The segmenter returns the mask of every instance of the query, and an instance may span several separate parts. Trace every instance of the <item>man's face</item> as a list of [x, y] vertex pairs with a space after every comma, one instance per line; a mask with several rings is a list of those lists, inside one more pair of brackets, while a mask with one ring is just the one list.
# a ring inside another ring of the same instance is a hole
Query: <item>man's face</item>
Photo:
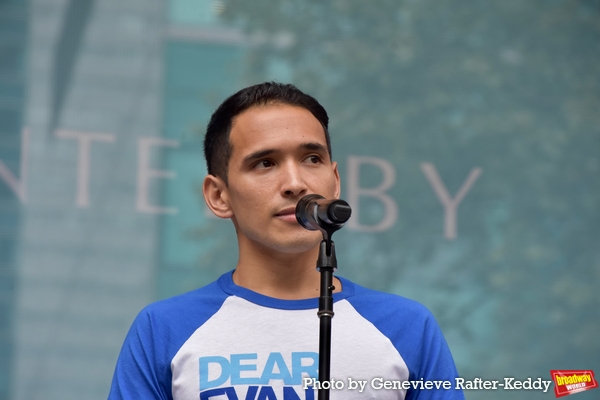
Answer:
[[308, 194], [319, 194], [327, 198], [339, 198], [340, 181], [336, 163], [330, 161], [323, 127], [307, 109], [288, 105], [276, 104], [259, 107], [253, 107], [238, 115], [233, 121], [229, 139], [233, 149], [228, 168], [228, 184], [223, 191], [223, 198], [228, 205], [241, 245], [251, 245], [266, 251], [273, 250], [285, 253], [303, 252], [313, 249], [321, 239], [321, 232], [304, 230], [296, 221], [295, 208], [299, 199]]

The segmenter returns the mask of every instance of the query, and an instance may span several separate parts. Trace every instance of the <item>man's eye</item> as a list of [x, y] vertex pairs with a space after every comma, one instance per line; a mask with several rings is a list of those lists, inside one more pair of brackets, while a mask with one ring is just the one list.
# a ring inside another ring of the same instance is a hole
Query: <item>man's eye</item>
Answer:
[[258, 162], [255, 167], [260, 169], [263, 168], [268, 168], [272, 166], [273, 166], [273, 162], [269, 160], [262, 160]]
[[320, 163], [321, 162], [321, 158], [319, 156], [315, 155], [311, 156], [310, 156], [305, 160], [308, 162], [314, 164]]

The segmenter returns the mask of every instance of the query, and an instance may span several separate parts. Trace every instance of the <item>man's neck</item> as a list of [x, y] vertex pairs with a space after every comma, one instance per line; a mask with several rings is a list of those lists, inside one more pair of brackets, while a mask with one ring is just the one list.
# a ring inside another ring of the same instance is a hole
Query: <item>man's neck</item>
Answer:
[[[282, 299], [302, 299], [319, 297], [320, 279], [320, 274], [316, 269], [316, 262], [318, 255], [319, 247], [317, 246], [308, 252], [291, 254], [268, 251], [255, 251], [249, 252], [240, 250], [240, 258], [233, 276], [234, 283], [238, 285], [267, 296]], [[334, 277], [335, 292], [341, 291], [341, 283]]]

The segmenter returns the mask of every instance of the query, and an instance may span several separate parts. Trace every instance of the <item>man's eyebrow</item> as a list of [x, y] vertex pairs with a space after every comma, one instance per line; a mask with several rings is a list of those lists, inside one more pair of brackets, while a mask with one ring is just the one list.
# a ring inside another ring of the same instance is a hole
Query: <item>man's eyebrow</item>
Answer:
[[[268, 156], [278, 152], [279, 150], [273, 148], [267, 149], [259, 150], [244, 157], [241, 164], [249, 164], [260, 159]], [[317, 142], [307, 142], [301, 144], [300, 148], [307, 150], [315, 151], [324, 153], [328, 153], [327, 148], [323, 145]]]
[[326, 147], [320, 143], [316, 142], [308, 142], [301, 144], [302, 149], [303, 148], [309, 150], [317, 151], [321, 152], [328, 153], [328, 151]]
[[250, 154], [243, 158], [242, 163], [243, 164], [247, 164], [265, 157], [277, 152], [277, 150], [275, 149], [263, 149]]

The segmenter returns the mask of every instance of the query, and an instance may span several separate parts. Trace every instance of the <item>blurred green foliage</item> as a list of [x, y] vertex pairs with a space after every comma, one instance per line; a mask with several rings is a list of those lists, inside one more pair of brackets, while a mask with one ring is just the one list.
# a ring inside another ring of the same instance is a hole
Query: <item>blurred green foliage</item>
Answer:
[[[600, 282], [600, 211], [600, 156], [600, 2], [548, 0], [494, 2], [478, 0], [330, 1], [270, 0], [251, 1], [225, 0], [222, 17], [228, 23], [242, 28], [252, 40], [245, 60], [247, 84], [273, 79], [274, 68], [303, 90], [315, 96], [329, 110], [334, 153], [343, 174], [347, 155], [375, 156], [391, 161], [397, 171], [396, 185], [388, 192], [398, 203], [400, 217], [392, 229], [377, 234], [343, 230], [337, 236], [341, 273], [367, 286], [416, 298], [432, 309], [446, 333], [462, 375], [501, 379], [505, 376], [549, 378], [549, 369], [600, 368], [600, 297], [597, 290]], [[443, 238], [443, 209], [419, 167], [424, 162], [433, 162], [450, 194], [454, 196], [474, 166], [484, 171], [458, 209], [458, 238], [450, 241]], [[201, 237], [222, 238], [221, 245], [206, 253], [208, 260], [226, 252], [229, 264], [236, 258], [231, 226], [213, 221], [199, 232]], [[469, 393], [468, 398], [507, 398], [506, 392]], [[521, 392], [510, 393], [510, 399], [529, 399], [544, 395]], [[379, 216], [377, 201], [365, 202], [364, 207]], [[373, 186], [380, 179], [375, 172], [364, 171]]]

